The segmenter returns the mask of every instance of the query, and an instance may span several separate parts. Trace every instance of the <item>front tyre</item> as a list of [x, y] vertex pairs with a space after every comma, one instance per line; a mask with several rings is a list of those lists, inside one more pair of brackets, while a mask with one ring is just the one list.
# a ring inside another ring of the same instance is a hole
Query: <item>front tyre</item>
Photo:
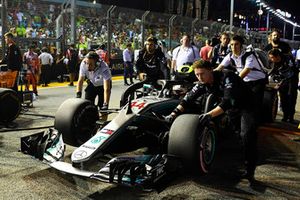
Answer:
[[215, 154], [216, 142], [216, 138], [215, 136], [216, 130], [212, 122], [204, 127], [199, 127], [199, 115], [188, 114], [178, 116], [172, 125], [170, 131], [168, 145], [168, 154], [179, 157], [183, 161], [183, 165], [187, 168], [193, 170], [198, 173], [208, 173], [214, 158]]
[[61, 104], [56, 113], [55, 118], [54, 127], [62, 134], [64, 142], [69, 145], [78, 147], [92, 137], [96, 129], [96, 121], [99, 120], [99, 115], [97, 107], [90, 102], [90, 101], [78, 98], [72, 98], [68, 99]]

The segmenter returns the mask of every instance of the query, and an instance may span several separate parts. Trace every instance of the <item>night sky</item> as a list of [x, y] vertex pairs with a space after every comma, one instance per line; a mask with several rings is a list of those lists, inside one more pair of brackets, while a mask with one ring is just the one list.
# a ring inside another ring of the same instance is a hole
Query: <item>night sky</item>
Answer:
[[[164, 9], [162, 4], [162, 0], [96, 0], [104, 4], [109, 4], [118, 5], [124, 7], [128, 7], [136, 9], [148, 10], [157, 11], [163, 11]], [[284, 10], [290, 12], [294, 16], [296, 16], [296, 20], [300, 22], [300, 8], [296, 4], [296, 0], [263, 0], [275, 9], [280, 8], [278, 9]], [[230, 0], [210, 0], [210, 4], [211, 16], [224, 13], [229, 12], [230, 6]], [[258, 8], [255, 4], [255, 0], [235, 0], [235, 10], [240, 10], [246, 12], [252, 12], [256, 13]]]
[[[235, 5], [234, 10], [236, 13], [241, 14], [248, 17], [249, 28], [254, 28], [254, 29], [258, 27], [262, 28], [266, 27], [267, 22], [266, 11], [264, 13], [260, 18], [257, 13], [259, 7], [256, 5], [255, 0], [234, 0]], [[155, 11], [159, 12], [163, 12], [165, 9], [163, 0], [97, 0], [98, 3], [106, 4], [110, 5], [114, 5], [136, 9]], [[230, 4], [231, 0], [210, 0], [209, 13], [208, 20], [216, 20], [219, 18], [223, 19], [227, 19], [227, 23], [229, 23], [230, 13]], [[262, 0], [274, 9], [280, 9], [289, 12], [293, 17], [290, 21], [297, 22], [300, 26], [300, 8], [296, 5], [297, 0]], [[284, 28], [284, 24], [283, 20], [274, 15], [270, 14], [270, 24], [269, 28], [278, 30], [283, 33]], [[291, 39], [293, 28], [289, 23], [286, 27], [286, 33]], [[299, 28], [297, 28], [295, 33], [299, 33]], [[239, 22], [233, 22], [238, 26]], [[93, 0], [86, 0], [91, 1]]]

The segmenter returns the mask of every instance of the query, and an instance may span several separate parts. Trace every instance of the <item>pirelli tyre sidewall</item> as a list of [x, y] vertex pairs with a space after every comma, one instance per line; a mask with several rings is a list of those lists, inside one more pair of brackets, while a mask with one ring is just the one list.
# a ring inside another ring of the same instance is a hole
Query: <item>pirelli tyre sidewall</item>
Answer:
[[0, 88], [0, 123], [8, 123], [14, 120], [19, 116], [21, 109], [21, 103], [19, 98], [17, 94], [14, 90], [6, 88]]
[[185, 167], [195, 173], [208, 173], [208, 172], [213, 161], [215, 155], [216, 141], [216, 130], [214, 124], [210, 123], [205, 127], [199, 128], [199, 115], [189, 114], [184, 114], [176, 118], [171, 127], [169, 136], [168, 147], [168, 154], [174, 156], [178, 156], [182, 160], [184, 167]]
[[79, 146], [88, 140], [95, 133], [96, 127], [96, 121], [99, 120], [99, 115], [97, 107], [93, 104], [90, 101], [78, 98], [73, 98], [65, 101], [61, 104], [56, 113], [55, 118], [54, 127], [62, 134], [64, 142], [72, 146]]
[[275, 89], [270, 87], [266, 87], [265, 92], [264, 90], [263, 108], [263, 117], [262, 121], [265, 122], [273, 122], [275, 121], [278, 110], [278, 99], [277, 90]]

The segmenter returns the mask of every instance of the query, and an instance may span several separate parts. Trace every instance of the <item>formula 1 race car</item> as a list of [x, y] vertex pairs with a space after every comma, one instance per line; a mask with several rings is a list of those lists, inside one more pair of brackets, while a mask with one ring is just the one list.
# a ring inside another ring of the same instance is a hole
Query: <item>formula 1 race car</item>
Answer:
[[[215, 151], [216, 130], [215, 124], [211, 122], [203, 126], [199, 126], [198, 114], [185, 114], [180, 116], [171, 124], [165, 121], [163, 116], [168, 115], [178, 104], [180, 100], [179, 93], [186, 89], [182, 88], [187, 86], [179, 81], [167, 81], [156, 95], [149, 95], [134, 99], [129, 98], [129, 102], [125, 105], [111, 121], [100, 124], [96, 121], [99, 119], [97, 108], [86, 100], [74, 98], [66, 100], [59, 108], [55, 117], [55, 129], [62, 134], [63, 141], [67, 144], [78, 147], [72, 154], [70, 163], [59, 161], [51, 162], [50, 166], [63, 172], [91, 178], [107, 182], [118, 183], [128, 185], [141, 185], [146, 187], [154, 184], [167, 174], [175, 171], [180, 168], [185, 167], [201, 173], [207, 173], [214, 157]], [[91, 170], [91, 163], [98, 162], [108, 157], [112, 159], [111, 155], [118, 155], [96, 170]], [[206, 110], [213, 106], [216, 102], [212, 95], [207, 97]], [[105, 114], [115, 112], [115, 110], [108, 110], [100, 113]], [[132, 152], [129, 156], [127, 152]]]
[[[172, 124], [165, 121], [163, 116], [170, 114], [180, 101], [180, 99], [192, 85], [181, 81], [161, 81], [162, 87], [160, 91], [146, 85], [146, 91], [137, 91], [134, 85], [132, 91], [126, 91], [125, 94], [129, 94], [127, 103], [124, 103], [127, 95], [122, 96], [123, 107], [119, 110], [111, 110], [101, 111], [101, 115], [118, 112], [112, 121], [99, 122], [99, 113], [97, 107], [87, 100], [76, 98], [65, 100], [56, 113], [54, 126], [59, 137], [49, 135], [46, 139], [57, 138], [57, 142], [52, 139], [49, 146], [43, 147], [45, 151], [40, 158], [49, 162], [50, 166], [62, 172], [99, 180], [105, 182], [136, 186], [152, 187], [169, 174], [181, 169], [198, 173], [208, 173], [215, 155], [216, 145], [216, 137], [226, 131], [230, 130], [231, 125], [227, 115], [223, 115], [205, 124], [199, 124], [199, 114], [209, 111], [219, 103], [219, 99], [210, 94], [201, 99], [200, 112], [179, 115]], [[63, 142], [69, 145], [79, 147], [71, 154], [71, 163], [60, 161], [64, 152]], [[138, 99], [131, 97], [136, 91]]]

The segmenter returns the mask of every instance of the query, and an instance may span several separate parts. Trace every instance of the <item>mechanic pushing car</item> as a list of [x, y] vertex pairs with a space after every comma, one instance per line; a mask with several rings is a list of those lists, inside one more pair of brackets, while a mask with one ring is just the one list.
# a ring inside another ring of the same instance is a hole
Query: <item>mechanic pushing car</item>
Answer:
[[102, 110], [108, 109], [109, 102], [111, 91], [111, 72], [108, 66], [99, 56], [96, 52], [90, 51], [83, 60], [80, 65], [79, 77], [76, 92], [76, 97], [81, 99], [82, 93], [82, 89], [84, 80], [87, 79], [88, 84], [85, 90], [85, 99], [89, 100], [94, 103], [97, 95], [98, 97], [98, 101], [97, 106]]
[[161, 89], [161, 85], [157, 84], [157, 80], [162, 79], [164, 79], [164, 74], [163, 72], [166, 67], [166, 59], [160, 47], [158, 47], [157, 43], [157, 39], [153, 37], [148, 37], [145, 43], [145, 45], [143, 49], [139, 51], [138, 56], [136, 63], [136, 67], [139, 78], [142, 81], [130, 85], [122, 95], [120, 102], [120, 107], [124, 106], [127, 102], [129, 96], [133, 95], [135, 90], [142, 88], [145, 83], [148, 84], [152, 85], [155, 89]]
[[145, 47], [139, 52], [137, 61], [136, 62], [136, 66], [139, 76], [140, 80], [144, 80], [144, 76], [146, 73], [146, 77], [147, 81], [152, 83], [155, 85], [157, 80], [160, 79], [164, 79], [164, 77], [162, 69], [162, 65], [166, 65], [166, 59], [160, 47], [157, 46], [157, 39], [153, 37], [148, 37], [145, 43]]
[[194, 62], [192, 66], [195, 74], [199, 81], [185, 96], [171, 114], [165, 117], [166, 121], [173, 122], [177, 116], [189, 110], [199, 98], [208, 94], [212, 94], [221, 99], [221, 102], [214, 108], [210, 111], [199, 116], [200, 124], [204, 125], [214, 118], [222, 114], [226, 111], [233, 108], [239, 110], [241, 115], [241, 131], [240, 133], [245, 151], [245, 161], [246, 169], [240, 177], [245, 178], [250, 181], [254, 181], [254, 174], [256, 166], [257, 156], [257, 151], [256, 147], [257, 139], [257, 135], [256, 131], [257, 127], [255, 116], [252, 92], [241, 78], [233, 72], [228, 70], [223, 72], [219, 71], [213, 71], [213, 65], [207, 61], [199, 60]]

